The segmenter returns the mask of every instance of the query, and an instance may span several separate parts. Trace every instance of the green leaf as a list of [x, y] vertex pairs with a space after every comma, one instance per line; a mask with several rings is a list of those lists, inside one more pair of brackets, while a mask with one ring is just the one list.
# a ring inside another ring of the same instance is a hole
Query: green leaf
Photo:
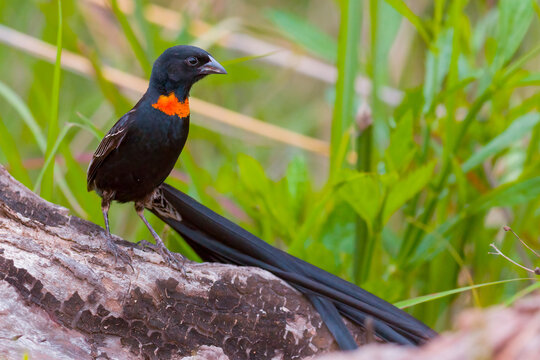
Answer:
[[422, 296], [414, 298], [401, 301], [394, 303], [395, 306], [401, 309], [406, 308], [423, 303], [435, 300], [440, 298], [459, 293], [483, 287], [502, 284], [506, 283], [522, 281], [529, 281], [532, 279], [526, 278], [518, 278], [516, 279], [504, 280], [468, 286], [450, 290]]
[[516, 85], [519, 86], [536, 86], [540, 85], [540, 73], [536, 72], [529, 74], [518, 81]]
[[408, 112], [397, 125], [396, 129], [390, 134], [390, 143], [385, 153], [386, 162], [389, 170], [399, 172], [408, 166], [416, 150], [413, 140], [413, 117], [411, 112]]
[[443, 81], [449, 71], [451, 59], [453, 40], [453, 31], [449, 28], [442, 32], [437, 39], [435, 44], [437, 51], [429, 50], [426, 60], [425, 81], [423, 89], [424, 101], [424, 106], [422, 110], [425, 114], [433, 107], [436, 94], [440, 92], [442, 87]]
[[497, 42], [497, 50], [493, 61], [492, 68], [494, 72], [500, 69], [514, 54], [521, 44], [534, 16], [534, 12], [531, 1], [501, 0], [498, 3], [499, 17], [496, 36]]
[[433, 161], [417, 169], [402, 179], [395, 185], [391, 189], [388, 193], [385, 206], [383, 212], [383, 224], [387, 222], [393, 213], [397, 210], [424, 188], [425, 188], [432, 178], [434, 168], [436, 161]]
[[525, 203], [529, 201], [537, 199], [540, 195], [540, 176], [525, 180], [520, 180], [502, 185], [482, 196], [473, 202], [468, 209], [468, 213], [475, 213], [486, 210], [493, 207], [502, 206], [511, 206]]
[[416, 15], [406, 4], [403, 0], [384, 0], [398, 12], [408, 19], [411, 23], [416, 29], [428, 46], [430, 46], [431, 42], [430, 36], [421, 18]]
[[487, 158], [496, 154], [505, 148], [511, 145], [529, 133], [530, 133], [533, 128], [540, 120], [540, 113], [530, 113], [524, 115], [512, 122], [512, 124], [502, 133], [493, 139], [478, 151], [474, 152], [473, 154], [462, 166], [463, 171], [467, 172], [479, 165]]
[[321, 28], [308, 22], [304, 19], [288, 12], [277, 10], [268, 10], [266, 15], [275, 25], [281, 32], [285, 36], [312, 53], [332, 62], [336, 61], [337, 45], [336, 40], [319, 29]]
[[245, 185], [247, 190], [254, 192], [267, 192], [269, 188], [269, 181], [262, 166], [253, 158], [247, 155], [243, 154], [239, 154], [238, 159], [239, 176], [243, 184]]
[[371, 229], [372, 229], [382, 203], [383, 193], [382, 185], [377, 176], [369, 174], [359, 174], [358, 176], [348, 181], [339, 188], [339, 194], [366, 222]]
[[304, 200], [311, 187], [309, 175], [305, 159], [304, 157], [296, 156], [289, 164], [285, 179], [289, 196], [292, 202], [291, 206], [297, 215], [303, 211], [304, 204]]

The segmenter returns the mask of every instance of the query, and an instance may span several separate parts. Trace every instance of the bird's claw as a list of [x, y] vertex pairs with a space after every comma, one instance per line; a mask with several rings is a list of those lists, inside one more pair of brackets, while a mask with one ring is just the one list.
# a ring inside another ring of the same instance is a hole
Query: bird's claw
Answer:
[[119, 258], [124, 264], [125, 264], [130, 266], [133, 271], [132, 260], [130, 255], [125, 251], [121, 249], [116, 245], [111, 237], [107, 237], [107, 245], [109, 253], [113, 254], [114, 255], [115, 261], [115, 266]]
[[144, 251], [147, 248], [149, 248], [155, 251], [156, 251], [155, 246], [156, 248], [156, 245], [144, 239], [135, 243], [135, 247], [140, 250]]
[[163, 259], [168, 265], [182, 272], [185, 277], [187, 274], [185, 268], [186, 259], [182, 254], [172, 252], [165, 247], [165, 246], [158, 243], [156, 244], [151, 243], [145, 240], [142, 240], [137, 243], [137, 247], [144, 251], [145, 248], [149, 248], [156, 252], [160, 254]]

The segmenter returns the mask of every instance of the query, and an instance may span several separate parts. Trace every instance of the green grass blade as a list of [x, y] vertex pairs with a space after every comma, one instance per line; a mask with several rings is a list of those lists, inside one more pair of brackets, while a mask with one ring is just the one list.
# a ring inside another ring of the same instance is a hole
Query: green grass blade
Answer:
[[0, 116], [0, 151], [2, 151], [7, 159], [8, 163], [10, 167], [10, 171], [12, 175], [26, 186], [30, 186], [31, 182], [30, 178], [26, 169], [24, 168], [21, 156], [17, 148], [17, 145], [14, 139], [9, 132], [7, 127]]
[[536, 200], [540, 195], [540, 176], [529, 179], [523, 179], [502, 185], [479, 197], [471, 203], [467, 210], [470, 213], [480, 212], [494, 207], [503, 206], [512, 206], [525, 203]]
[[[451, 156], [444, 159], [440, 176], [435, 182], [434, 190], [430, 198], [426, 201], [426, 205], [419, 218], [420, 224], [427, 224], [432, 217], [439, 199], [439, 195], [444, 189], [451, 171]], [[475, 100], [465, 118], [461, 123], [454, 141], [451, 153], [456, 152], [461, 144], [469, 127], [480, 111], [485, 102], [489, 100], [493, 94], [491, 89], [487, 89], [480, 97]], [[401, 264], [405, 264], [416, 250], [420, 242], [424, 232], [422, 229], [418, 229], [410, 231], [410, 236], [406, 237], [403, 241], [399, 259]], [[412, 227], [411, 223], [409, 226]]]
[[341, 167], [344, 160], [344, 156], [340, 156], [340, 151], [344, 137], [345, 132], [352, 122], [354, 115], [355, 82], [357, 69], [357, 49], [360, 36], [362, 12], [361, 6], [361, 2], [356, 0], [345, 0], [340, 2], [341, 6], [341, 17], [339, 33], [337, 60], [338, 75], [336, 85], [336, 97], [334, 106], [331, 135], [330, 178], [335, 178], [337, 172]]
[[423, 303], [435, 300], [444, 297], [451, 295], [460, 293], [474, 289], [477, 289], [483, 287], [502, 284], [507, 283], [521, 281], [531, 281], [531, 278], [518, 278], [516, 279], [504, 280], [468, 286], [450, 290], [422, 296], [414, 298], [401, 301], [394, 303], [395, 306], [402, 309], [406, 308]]
[[238, 64], [253, 60], [254, 60], [270, 56], [276, 53], [276, 51], [272, 51], [261, 55], [257, 55], [247, 56], [237, 58], [229, 60], [223, 61], [221, 63], [224, 67]]
[[[533, 48], [510, 64], [502, 70], [500, 78], [499, 78], [494, 81], [496, 85], [500, 87], [504, 86], [507, 81], [517, 72], [521, 70], [526, 63], [540, 53], [540, 45]], [[515, 85], [521, 85], [519, 82]]]
[[525, 163], [525, 167], [527, 168], [535, 165], [534, 158], [540, 154], [539, 147], [540, 149], [540, 125], [538, 125], [533, 129], [526, 155]]
[[[62, 30], [63, 26], [62, 13], [62, 4], [61, 0], [58, 0], [58, 23], [57, 40], [56, 49], [57, 47], [56, 59], [53, 76], [52, 94], [51, 97], [49, 126], [47, 138], [47, 149], [45, 153], [45, 158], [50, 158], [54, 151], [55, 142], [58, 136], [59, 128], [58, 109], [59, 101], [61, 66], [62, 42]], [[50, 163], [46, 163], [42, 171], [43, 184], [41, 184], [41, 177], [35, 185], [33, 189], [40, 188], [40, 195], [47, 200], [51, 200], [53, 190], [54, 168]]]
[[19, 96], [17, 93], [16, 93], [4, 83], [0, 80], [0, 96], [3, 96], [7, 102], [13, 106], [13, 107], [19, 114], [32, 133], [40, 150], [44, 153], [46, 151], [47, 141], [39, 125], [33, 116], [29, 108]]
[[100, 89], [103, 95], [110, 103], [114, 108], [116, 117], [121, 117], [132, 106], [131, 101], [124, 97], [114, 84], [113, 84], [107, 79], [105, 77], [102, 70], [103, 66], [97, 54], [93, 51], [85, 51], [85, 54], [90, 61], [94, 70], [95, 74], [95, 78]]
[[141, 29], [141, 33], [143, 34], [146, 46], [146, 50], [147, 58], [152, 59], [157, 57], [155, 43], [159, 38], [157, 35], [155, 27], [151, 26], [145, 17], [145, 12], [148, 8], [148, 4], [152, 2], [148, 0], [134, 0], [134, 16]]
[[79, 124], [67, 123], [62, 129], [58, 135], [49, 153], [45, 157], [44, 165], [38, 176], [34, 185], [33, 191], [36, 192], [40, 189], [41, 185], [45, 178], [47, 171], [52, 165], [55, 156], [61, 143], [66, 136], [70, 128], [74, 126], [80, 126]]
[[493, 70], [498, 70], [512, 57], [519, 47], [522, 42], [533, 19], [534, 13], [531, 1], [500, 0], [498, 4], [499, 18], [496, 37], [497, 39], [497, 50], [492, 65]]
[[536, 113], [529, 113], [513, 121], [511, 125], [504, 131], [479, 150], [474, 153], [462, 166], [462, 171], [467, 172], [479, 165], [487, 158], [496, 154], [505, 148], [513, 144], [531, 131], [540, 121], [540, 114]]
[[429, 47], [432, 47], [431, 38], [426, 28], [423, 23], [422, 19], [419, 17], [408, 7], [404, 1], [400, 0], [384, 0], [397, 11], [410, 21], [410, 22], [416, 29], [420, 35]]
[[71, 207], [77, 214], [77, 215], [87, 219], [88, 215], [70, 188], [66, 180], [59, 171], [55, 171], [55, 180], [58, 187], [62, 193], [65, 197]]
[[82, 114], [78, 112], [77, 111], [77, 115], [82, 121], [81, 127], [82, 127], [91, 133], [99, 140], [101, 140], [105, 135], [105, 134], [102, 130], [98, 129], [90, 119]]
[[[367, 220], [357, 213], [355, 224], [354, 260], [353, 271], [355, 284], [361, 284], [367, 281], [371, 266], [374, 237], [371, 230], [372, 224], [368, 224]], [[367, 126], [359, 135], [356, 142], [357, 160], [356, 169], [360, 172], [371, 172], [372, 168], [373, 134], [373, 124], [366, 124]]]
[[534, 10], [538, 18], [540, 19], [540, 6], [536, 0], [531, 0], [531, 1], [533, 5]]
[[530, 285], [524, 289], [516, 293], [504, 302], [505, 305], [508, 306], [512, 305], [514, 302], [538, 289], [540, 289], [540, 281], [536, 281], [536, 282]]
[[321, 30], [319, 26], [307, 22], [303, 17], [299, 17], [291, 13], [277, 10], [271, 10], [266, 13], [267, 17], [271, 20], [284, 36], [288, 38], [312, 53], [333, 62], [336, 61], [337, 45], [335, 40], [329, 35]]
[[113, 12], [119, 22], [124, 34], [130, 45], [138, 61], [146, 76], [149, 77], [152, 69], [152, 65], [147, 56], [146, 53], [134, 32], [124, 12], [120, 10], [117, 0], [112, 0], [111, 3]]

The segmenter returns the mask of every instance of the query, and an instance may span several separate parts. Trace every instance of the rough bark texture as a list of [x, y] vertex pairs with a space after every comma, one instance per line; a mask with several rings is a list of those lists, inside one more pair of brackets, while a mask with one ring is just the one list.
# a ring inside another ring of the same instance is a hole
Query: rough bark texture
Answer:
[[[122, 243], [131, 255], [133, 270], [119, 262], [115, 265], [113, 257], [105, 252], [104, 230], [99, 226], [69, 215], [67, 210], [44, 201], [17, 182], [0, 165], [0, 359], [20, 359], [27, 352], [31, 359], [131, 359], [135, 358], [184, 359], [289, 359], [300, 358], [336, 349], [336, 344], [317, 313], [303, 296], [275, 276], [260, 269], [216, 264], [186, 264], [187, 277], [167, 266], [157, 254], [133, 248], [127, 241]], [[359, 341], [362, 332], [355, 328]]]
[[469, 310], [460, 315], [455, 332], [443, 334], [420, 348], [409, 348], [386, 344], [372, 344], [364, 346], [357, 351], [348, 353], [334, 353], [321, 356], [316, 360], [430, 360], [434, 359], [443, 360], [473, 360], [482, 359], [505, 360], [540, 360], [540, 294], [520, 301], [512, 308], [496, 307], [486, 310]]

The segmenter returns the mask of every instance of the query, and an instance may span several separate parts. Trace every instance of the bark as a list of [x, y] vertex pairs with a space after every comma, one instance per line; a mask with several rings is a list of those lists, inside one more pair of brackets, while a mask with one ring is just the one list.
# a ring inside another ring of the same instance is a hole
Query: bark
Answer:
[[[0, 165], [0, 359], [21, 359], [26, 352], [31, 359], [135, 359], [139, 358], [184, 359], [294, 359], [334, 350], [338, 348], [318, 314], [304, 297], [280, 279], [261, 269], [217, 264], [186, 263], [186, 275], [169, 267], [158, 254], [136, 248], [131, 243], [116, 239], [131, 254], [133, 269], [114, 259], [106, 250], [103, 228], [71, 215], [67, 209], [46, 202], [17, 182]], [[355, 335], [361, 340], [361, 329], [354, 328]]]
[[367, 345], [354, 352], [325, 354], [315, 359], [320, 360], [430, 360], [434, 359], [445, 360], [474, 360], [481, 359], [504, 360], [538, 360], [540, 356], [540, 294], [519, 301], [513, 308], [499, 306], [488, 309], [480, 309], [468, 310], [460, 315], [454, 332], [442, 334], [423, 346], [418, 348], [402, 347], [389, 344], [373, 344]]

